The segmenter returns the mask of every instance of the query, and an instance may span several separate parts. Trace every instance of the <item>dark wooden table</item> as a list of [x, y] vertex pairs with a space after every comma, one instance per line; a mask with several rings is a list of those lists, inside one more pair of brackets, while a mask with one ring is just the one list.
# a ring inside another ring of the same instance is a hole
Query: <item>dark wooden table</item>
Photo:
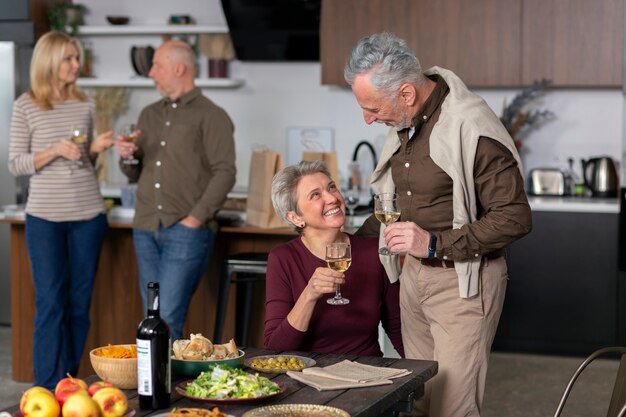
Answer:
[[[300, 352], [284, 352], [253, 348], [245, 348], [246, 358], [270, 354], [294, 354], [310, 357], [316, 360], [318, 366], [327, 366], [346, 359], [372, 365], [407, 369], [413, 371], [410, 375], [393, 380], [393, 384], [364, 388], [324, 391], [320, 391], [292, 379], [285, 374], [262, 374], [274, 381], [284, 383], [285, 391], [276, 397], [247, 405], [219, 405], [220, 411], [239, 417], [249, 410], [267, 405], [303, 403], [325, 405], [343, 409], [353, 417], [377, 417], [391, 415], [391, 410], [401, 410], [408, 405], [413, 397], [418, 398], [423, 395], [424, 383], [437, 373], [437, 362], [405, 359], [369, 357], [360, 357], [352, 355], [319, 354]], [[174, 388], [177, 384], [187, 379], [173, 374], [171, 401], [170, 407], [192, 407], [213, 408], [214, 404], [187, 399], [176, 392]], [[126, 390], [130, 407], [137, 410], [135, 417], [147, 417], [170, 410], [147, 411], [139, 410], [138, 398], [135, 390]], [[16, 405], [3, 411], [14, 413], [20, 408]], [[88, 383], [99, 379], [96, 376], [85, 378]], [[243, 367], [245, 371], [254, 372], [254, 370]]]

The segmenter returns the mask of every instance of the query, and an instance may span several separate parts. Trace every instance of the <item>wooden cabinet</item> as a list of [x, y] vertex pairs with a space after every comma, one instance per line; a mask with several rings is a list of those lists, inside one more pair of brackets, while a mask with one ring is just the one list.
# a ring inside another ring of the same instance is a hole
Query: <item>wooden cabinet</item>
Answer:
[[320, 47], [322, 70], [322, 84], [346, 86], [343, 76], [343, 69], [352, 47], [359, 38], [376, 32], [389, 31], [406, 40], [411, 48], [416, 52], [424, 69], [437, 65], [453, 70], [468, 84], [473, 86], [514, 85], [519, 83], [520, 24], [521, 0], [395, 0], [391, 2], [383, 0], [322, 0]]
[[619, 315], [618, 282], [618, 214], [605, 213], [533, 212], [533, 232], [510, 246], [508, 253], [509, 279], [503, 312], [493, 347], [497, 350], [555, 354], [586, 355], [598, 348], [620, 344], [618, 330]]
[[600, 0], [591, 2], [587, 0], [523, 0], [523, 9], [522, 84], [530, 84], [533, 80], [544, 78], [553, 79], [553, 86], [592, 87], [621, 87], [623, 80], [622, 70], [624, 51], [624, 0]]
[[320, 47], [322, 71], [322, 84], [346, 86], [343, 76], [343, 68], [353, 45], [360, 37], [387, 30], [405, 39], [418, 56], [424, 69], [435, 65], [454, 70], [471, 88], [516, 87], [530, 85], [534, 80], [545, 78], [553, 79], [553, 87], [616, 87], [622, 84], [624, 21], [624, 7], [623, 0], [521, 0], [396, 0], [389, 2], [382, 0], [322, 0]]

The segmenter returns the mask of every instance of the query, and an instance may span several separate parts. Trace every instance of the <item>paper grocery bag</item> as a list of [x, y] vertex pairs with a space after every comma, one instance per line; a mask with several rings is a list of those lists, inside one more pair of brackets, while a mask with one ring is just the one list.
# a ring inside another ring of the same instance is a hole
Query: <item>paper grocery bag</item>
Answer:
[[252, 155], [250, 167], [248, 187], [248, 193], [246, 211], [246, 223], [255, 226], [268, 228], [285, 227], [286, 225], [274, 211], [271, 201], [271, 183], [274, 175], [284, 167], [283, 157], [280, 153], [268, 151], [255, 151]]
[[325, 163], [331, 175], [331, 177], [335, 182], [338, 186], [340, 183], [340, 179], [338, 165], [337, 156], [336, 152], [325, 152], [305, 151], [302, 155], [302, 160], [310, 161], [319, 160]]

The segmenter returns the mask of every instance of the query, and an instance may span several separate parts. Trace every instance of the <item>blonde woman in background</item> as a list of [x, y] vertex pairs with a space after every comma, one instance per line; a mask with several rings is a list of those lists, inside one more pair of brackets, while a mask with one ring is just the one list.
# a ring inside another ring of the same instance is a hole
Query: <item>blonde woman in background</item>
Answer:
[[[101, 247], [107, 227], [107, 223], [103, 201], [95, 175], [94, 162], [98, 154], [114, 144], [109, 131], [93, 139], [94, 103], [75, 85], [83, 58], [80, 42], [61, 32], [49, 32], [39, 39], [34, 50], [30, 69], [31, 89], [17, 98], [13, 107], [9, 153], [9, 171], [16, 176], [31, 175], [28, 200], [26, 207], [26, 238], [36, 295], [36, 308], [33, 344], [33, 362], [36, 385], [53, 389], [58, 381], [68, 373], [76, 375], [90, 325], [89, 316], [90, 301]], [[70, 132], [81, 128], [87, 137], [82, 143], [73, 143]]]

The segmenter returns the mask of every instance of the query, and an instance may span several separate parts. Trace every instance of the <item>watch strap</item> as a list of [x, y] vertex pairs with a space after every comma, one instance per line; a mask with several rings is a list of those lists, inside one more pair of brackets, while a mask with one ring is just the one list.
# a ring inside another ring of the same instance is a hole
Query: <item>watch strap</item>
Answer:
[[432, 233], [430, 233], [428, 247], [428, 259], [432, 259], [436, 257], [436, 250], [437, 238], [436, 234]]

